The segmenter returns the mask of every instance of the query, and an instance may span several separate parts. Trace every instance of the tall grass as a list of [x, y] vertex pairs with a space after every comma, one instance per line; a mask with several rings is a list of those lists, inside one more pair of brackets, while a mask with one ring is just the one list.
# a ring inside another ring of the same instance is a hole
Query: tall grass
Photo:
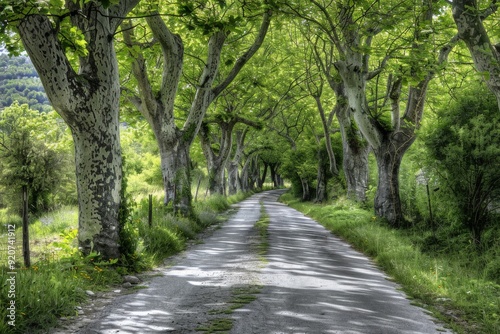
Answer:
[[282, 197], [282, 201], [312, 217], [334, 233], [349, 242], [356, 248], [373, 258], [379, 266], [398, 282], [409, 296], [434, 311], [438, 317], [448, 322], [453, 329], [460, 333], [481, 333], [496, 334], [500, 333], [500, 286], [494, 281], [488, 279], [484, 267], [479, 269], [469, 266], [470, 261], [467, 256], [427, 252], [423, 252], [416, 241], [421, 237], [416, 233], [392, 229], [376, 218], [369, 212], [346, 200], [342, 199], [328, 205], [321, 205], [302, 203], [287, 194]]
[[[10, 284], [0, 284], [0, 304], [4, 307], [0, 308], [0, 333], [36, 333], [41, 332], [55, 325], [60, 317], [76, 316], [77, 312], [75, 307], [86, 299], [86, 290], [101, 290], [112, 284], [121, 283], [121, 278], [116, 271], [108, 268], [106, 263], [98, 263], [90, 264], [82, 258], [74, 258], [58, 262], [41, 261], [29, 268], [19, 267], [13, 270], [4, 266], [0, 267], [0, 279], [5, 283], [8, 278], [15, 277], [15, 296], [11, 294]], [[14, 320], [15, 327], [7, 322], [13, 320], [6, 317], [10, 312], [7, 307], [13, 300], [15, 304]]]

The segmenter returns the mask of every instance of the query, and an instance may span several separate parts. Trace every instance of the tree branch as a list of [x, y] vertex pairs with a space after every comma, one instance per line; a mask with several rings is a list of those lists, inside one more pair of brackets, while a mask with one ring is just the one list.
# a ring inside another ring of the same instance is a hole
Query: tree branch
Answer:
[[216, 98], [234, 79], [236, 77], [243, 67], [257, 51], [261, 46], [268, 31], [270, 25], [272, 13], [271, 11], [264, 12], [263, 18], [259, 32], [254, 42], [250, 48], [236, 61], [232, 69], [224, 81], [216, 87], [212, 89], [212, 98]]

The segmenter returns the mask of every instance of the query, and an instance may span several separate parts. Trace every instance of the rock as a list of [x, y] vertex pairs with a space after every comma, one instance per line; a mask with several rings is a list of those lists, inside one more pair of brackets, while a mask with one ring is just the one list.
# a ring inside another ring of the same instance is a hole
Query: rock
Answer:
[[442, 298], [436, 298], [436, 300], [434, 301], [439, 302], [450, 302], [451, 300], [450, 298], [446, 298], [440, 297]]
[[127, 275], [123, 277], [124, 282], [127, 282], [132, 284], [136, 284], [140, 283], [139, 277], [138, 279], [136, 276], [129, 275]]
[[121, 285], [125, 288], [131, 288], [133, 286], [130, 282], [126, 282]]
[[120, 290], [115, 290], [112, 292], [116, 293], [120, 293], [122, 291]]
[[89, 296], [95, 296], [95, 293], [89, 290], [86, 290], [85, 293]]

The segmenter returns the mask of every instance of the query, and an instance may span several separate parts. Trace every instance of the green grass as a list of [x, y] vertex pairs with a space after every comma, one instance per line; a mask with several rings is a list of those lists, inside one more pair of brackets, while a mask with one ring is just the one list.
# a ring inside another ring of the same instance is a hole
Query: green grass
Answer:
[[233, 319], [222, 315], [230, 315], [236, 310], [256, 300], [258, 295], [262, 289], [262, 285], [253, 285], [248, 285], [233, 287], [231, 293], [231, 298], [224, 308], [209, 311], [208, 315], [214, 315], [215, 317], [208, 320], [206, 324], [200, 325], [196, 330], [200, 332], [213, 333], [229, 332], [232, 328], [233, 324]]
[[216, 318], [211, 320], [206, 324], [199, 327], [196, 330], [200, 332], [211, 333], [226, 333], [230, 331], [233, 325], [233, 320], [230, 318]]
[[269, 217], [265, 210], [264, 206], [262, 202], [260, 202], [261, 209], [260, 210], [261, 216], [260, 214], [260, 219], [256, 222], [254, 226], [257, 230], [259, 234], [260, 239], [257, 248], [257, 252], [262, 262], [266, 263], [265, 255], [267, 254], [269, 246], [268, 235], [268, 228], [270, 221]]
[[[10, 288], [8, 284], [1, 284], [0, 289], [0, 299], [2, 305], [8, 305], [12, 299], [15, 303], [15, 328], [4, 321], [0, 322], [0, 333], [33, 333], [40, 332], [55, 325], [60, 317], [76, 316], [76, 306], [86, 300], [85, 290], [97, 291], [102, 290], [113, 284], [121, 283], [121, 276], [114, 270], [108, 268], [106, 263], [92, 263], [76, 257], [70, 260], [57, 262], [39, 262], [29, 268], [16, 268], [15, 282], [16, 292], [10, 299], [9, 292]], [[0, 270], [0, 277], [2, 282], [6, 282], [7, 278], [12, 277], [11, 271], [3, 266]], [[5, 307], [0, 310], [1, 319], [7, 319], [7, 311]]]
[[345, 199], [341, 199], [327, 205], [320, 205], [300, 202], [288, 194], [284, 194], [282, 201], [313, 218], [337, 235], [346, 240], [359, 250], [372, 257], [376, 262], [381, 267], [402, 286], [405, 292], [418, 304], [423, 305], [435, 312], [436, 316], [447, 322], [457, 333], [481, 333], [496, 334], [500, 333], [500, 286], [494, 281], [486, 279], [485, 270], [471, 267], [469, 258], [476, 255], [470, 253], [450, 254], [423, 252], [417, 242], [421, 237], [418, 231], [412, 232], [392, 229], [375, 217], [372, 213]]

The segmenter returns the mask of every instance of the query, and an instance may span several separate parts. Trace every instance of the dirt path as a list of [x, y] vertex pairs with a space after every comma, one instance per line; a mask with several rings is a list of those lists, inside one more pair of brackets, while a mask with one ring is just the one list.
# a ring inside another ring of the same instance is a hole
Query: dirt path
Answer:
[[[176, 258], [173, 267], [160, 269], [161, 276], [151, 278], [146, 289], [115, 298], [84, 327], [64, 333], [196, 333], [203, 329], [224, 329], [234, 334], [317, 333], [440, 333], [444, 330], [419, 308], [412, 306], [402, 293], [366, 258], [332, 235], [321, 226], [294, 210], [275, 201], [283, 191], [271, 191], [255, 195], [239, 204], [239, 209], [235, 215], [201, 244], [196, 245]], [[269, 234], [269, 247], [264, 258], [258, 254], [259, 235], [253, 226], [260, 216], [261, 201], [270, 217]]]

